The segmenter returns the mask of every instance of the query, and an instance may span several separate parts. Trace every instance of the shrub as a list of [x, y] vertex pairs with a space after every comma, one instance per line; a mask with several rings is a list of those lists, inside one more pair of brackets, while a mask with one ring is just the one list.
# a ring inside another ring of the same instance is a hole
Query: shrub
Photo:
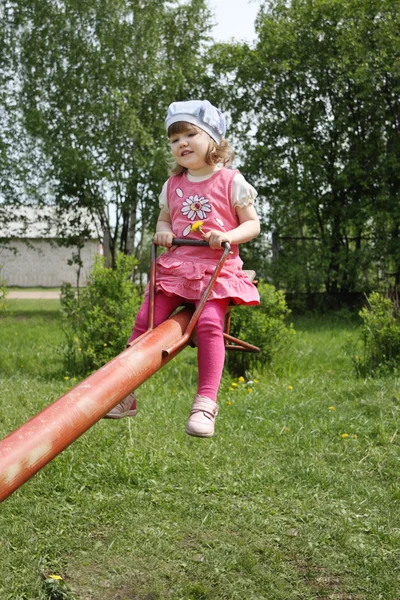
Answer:
[[102, 257], [97, 258], [87, 286], [77, 295], [70, 284], [63, 284], [61, 291], [61, 309], [66, 325], [64, 329], [68, 341], [63, 349], [66, 369], [69, 373], [83, 374], [99, 368], [123, 350], [131, 331], [136, 313], [143, 298], [130, 278], [133, 267], [136, 262], [134, 258], [120, 254], [117, 258], [115, 269], [106, 268]]
[[397, 303], [374, 291], [368, 298], [369, 307], [364, 307], [359, 313], [363, 322], [361, 334], [361, 338], [363, 346], [362, 356], [356, 355], [353, 360], [356, 371], [358, 375], [363, 376], [370, 374], [384, 374], [398, 369], [400, 358], [400, 321]]
[[285, 320], [291, 312], [287, 306], [284, 293], [275, 289], [272, 285], [260, 281], [258, 289], [261, 299], [261, 305], [254, 307], [239, 306], [232, 309], [231, 334], [236, 337], [261, 348], [261, 353], [252, 353], [233, 350], [228, 352], [227, 369], [234, 376], [249, 374], [250, 369], [260, 368], [271, 363], [273, 356], [286, 342], [293, 329], [285, 324]]
[[6, 302], [6, 298], [8, 293], [8, 290], [6, 286], [6, 282], [0, 278], [0, 316], [6, 314], [8, 310], [8, 306]]

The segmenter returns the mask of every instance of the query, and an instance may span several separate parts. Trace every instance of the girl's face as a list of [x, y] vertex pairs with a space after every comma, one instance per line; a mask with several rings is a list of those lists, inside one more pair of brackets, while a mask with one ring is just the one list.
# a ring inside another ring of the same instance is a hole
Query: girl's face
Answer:
[[207, 133], [201, 129], [188, 123], [184, 131], [169, 136], [173, 157], [177, 164], [187, 169], [191, 175], [202, 175], [215, 170], [215, 167], [207, 164], [205, 160], [210, 145], [211, 139]]

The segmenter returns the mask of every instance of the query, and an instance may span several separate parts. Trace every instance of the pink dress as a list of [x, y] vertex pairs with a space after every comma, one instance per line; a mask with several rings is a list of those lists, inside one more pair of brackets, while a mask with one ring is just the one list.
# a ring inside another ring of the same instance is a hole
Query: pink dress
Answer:
[[[191, 231], [191, 225], [197, 221], [203, 221], [202, 229], [204, 233], [211, 230], [228, 231], [240, 225], [231, 201], [233, 179], [238, 171], [223, 168], [214, 173], [209, 179], [199, 182], [190, 182], [185, 173], [169, 178], [167, 186], [167, 197], [173, 232], [177, 238], [203, 239], [200, 231]], [[189, 300], [198, 300], [204, 291], [221, 256], [221, 250], [213, 250], [207, 247], [191, 247], [181, 246], [174, 250], [168, 250], [157, 259], [157, 276], [156, 291], [162, 290], [166, 295], [177, 295]], [[233, 245], [227, 259], [210, 295], [209, 299], [229, 297], [235, 304], [258, 305], [260, 301], [258, 291], [242, 269], [243, 263], [239, 256], [238, 245]]]

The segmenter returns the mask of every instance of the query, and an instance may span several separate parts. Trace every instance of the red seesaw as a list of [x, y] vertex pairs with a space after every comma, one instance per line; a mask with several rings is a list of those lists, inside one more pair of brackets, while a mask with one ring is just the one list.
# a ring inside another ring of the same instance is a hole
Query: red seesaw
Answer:
[[[229, 243], [223, 243], [224, 250], [207, 287], [196, 310], [192, 307], [185, 307], [154, 329], [154, 305], [156, 266], [156, 245], [152, 247], [149, 290], [150, 304], [147, 331], [127, 348], [113, 359], [6, 437], [0, 443], [0, 502], [5, 499], [97, 422], [132, 391], [136, 389], [188, 345], [191, 341], [195, 326], [206, 301], [230, 251]], [[225, 340], [230, 343], [226, 348], [255, 352], [260, 349], [229, 335], [230, 313], [228, 308], [226, 323]], [[203, 241], [174, 239], [174, 245], [208, 245]]]

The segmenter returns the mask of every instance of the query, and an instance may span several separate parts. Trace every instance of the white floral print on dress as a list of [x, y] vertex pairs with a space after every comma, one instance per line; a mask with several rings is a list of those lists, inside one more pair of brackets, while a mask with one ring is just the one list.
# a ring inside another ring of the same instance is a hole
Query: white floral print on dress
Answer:
[[183, 203], [183, 206], [181, 212], [185, 215], [192, 221], [196, 219], [204, 219], [207, 217], [207, 213], [211, 212], [211, 206], [209, 202], [205, 197], [199, 196], [197, 194], [193, 196], [189, 196]]

